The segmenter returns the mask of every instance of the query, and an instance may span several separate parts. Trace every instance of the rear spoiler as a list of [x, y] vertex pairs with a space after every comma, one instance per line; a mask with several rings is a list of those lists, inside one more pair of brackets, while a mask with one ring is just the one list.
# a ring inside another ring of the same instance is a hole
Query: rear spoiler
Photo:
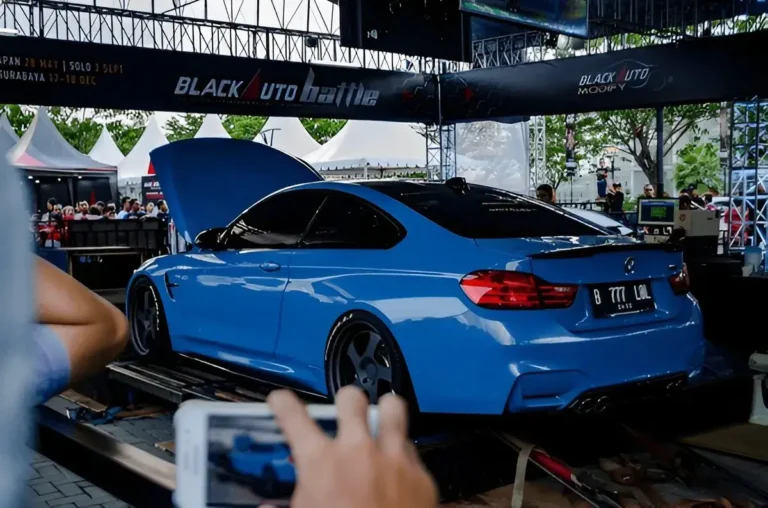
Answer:
[[547, 251], [536, 253], [528, 256], [532, 259], [575, 258], [580, 257], [590, 257], [597, 254], [604, 253], [628, 251], [653, 251], [676, 252], [682, 252], [682, 246], [678, 244], [662, 243], [657, 244], [643, 243], [610, 243], [592, 246], [585, 246]]

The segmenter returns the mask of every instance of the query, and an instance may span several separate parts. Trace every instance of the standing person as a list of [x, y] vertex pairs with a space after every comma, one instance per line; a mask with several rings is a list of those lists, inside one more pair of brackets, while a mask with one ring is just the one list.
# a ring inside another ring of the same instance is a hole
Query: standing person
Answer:
[[108, 204], [105, 208], [103, 212], [103, 217], [105, 217], [109, 219], [114, 219], [116, 218], [116, 214], [115, 205], [113, 204]]
[[169, 210], [167, 204], [165, 200], [159, 200], [157, 203], [157, 210], [156, 216], [160, 219], [167, 220], [169, 215]]
[[540, 200], [549, 204], [554, 204], [555, 200], [554, 194], [554, 190], [552, 186], [548, 184], [542, 184], [537, 187], [536, 192], [536, 197]]
[[75, 219], [77, 220], [81, 220], [85, 219], [89, 212], [89, 208], [90, 208], [87, 202], [85, 201], [81, 201], [78, 205], [77, 214], [76, 212]]
[[126, 218], [141, 218], [146, 214], [141, 209], [141, 203], [136, 199], [131, 199], [129, 203], [130, 203], [130, 210]]
[[705, 208], [706, 210], [715, 211], [717, 210], [717, 208], [713, 203], [713, 195], [710, 193], [706, 193], [704, 196]]
[[624, 199], [625, 197], [623, 192], [621, 183], [617, 182], [614, 182], [611, 189], [609, 203], [609, 213], [612, 215], [619, 216], [619, 217], [623, 216], [624, 210]]
[[643, 194], [639, 197], [645, 199], [651, 198], [655, 198], [655, 193], [654, 188], [650, 183], [645, 185], [643, 189]]
[[85, 219], [90, 220], [97, 220], [102, 219], [102, 214], [101, 210], [97, 207], [96, 206], [92, 206], [84, 217]]
[[607, 178], [607, 170], [601, 168], [597, 171], [596, 175], [597, 179], [597, 191], [598, 199], [603, 200], [607, 198], [608, 185]]
[[50, 221], [55, 220], [55, 211], [58, 204], [57, 199], [53, 198], [48, 199], [46, 204], [47, 210], [41, 217], [41, 221]]
[[121, 200], [121, 209], [118, 213], [116, 219], [124, 219], [128, 218], [128, 216], [131, 210], [131, 199], [128, 197], [123, 197]]
[[688, 187], [688, 193], [691, 198], [692, 203], [696, 205], [701, 208], [704, 208], [706, 205], [705, 201], [700, 197], [696, 185], [690, 184]]

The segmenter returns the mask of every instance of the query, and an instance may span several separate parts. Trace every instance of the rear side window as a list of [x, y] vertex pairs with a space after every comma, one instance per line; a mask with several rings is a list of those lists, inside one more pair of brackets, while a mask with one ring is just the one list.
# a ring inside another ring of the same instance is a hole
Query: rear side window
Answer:
[[387, 249], [397, 244], [403, 236], [401, 230], [387, 217], [364, 201], [353, 196], [337, 192], [331, 192], [320, 208], [306, 235], [302, 239], [302, 246], [308, 248]]
[[460, 192], [442, 184], [424, 184], [405, 182], [380, 182], [369, 186], [401, 202], [432, 221], [455, 234], [465, 237], [481, 239], [561, 236], [604, 235], [606, 232], [566, 214], [553, 207], [540, 204], [533, 200], [498, 189], [470, 184], [468, 191]]

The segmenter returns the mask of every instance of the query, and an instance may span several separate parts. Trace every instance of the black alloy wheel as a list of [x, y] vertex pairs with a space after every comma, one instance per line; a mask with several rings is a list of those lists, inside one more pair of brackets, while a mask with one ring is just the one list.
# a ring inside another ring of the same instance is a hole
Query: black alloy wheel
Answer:
[[168, 337], [164, 314], [161, 301], [154, 285], [148, 280], [140, 279], [132, 287], [130, 297], [130, 311], [131, 341], [132, 347], [136, 354], [142, 357], [149, 357], [163, 352], [167, 349]]
[[404, 361], [389, 331], [381, 323], [374, 323], [372, 319], [359, 316], [358, 313], [351, 313], [343, 318], [333, 331], [327, 359], [327, 371], [329, 390], [334, 397], [343, 386], [354, 385], [362, 389], [368, 397], [370, 403], [374, 404], [387, 393], [396, 393], [410, 398], [410, 394], [404, 393], [406, 376]]

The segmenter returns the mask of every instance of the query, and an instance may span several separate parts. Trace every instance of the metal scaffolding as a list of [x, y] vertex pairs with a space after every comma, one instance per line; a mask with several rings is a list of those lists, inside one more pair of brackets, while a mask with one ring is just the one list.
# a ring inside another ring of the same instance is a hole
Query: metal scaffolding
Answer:
[[760, 245], [766, 242], [766, 236], [768, 195], [766, 191], [768, 176], [768, 100], [756, 98], [749, 102], [737, 102], [732, 105], [731, 114], [730, 167], [727, 186], [730, 203], [728, 214], [728, 244], [730, 249], [738, 249], [751, 245]]
[[325, 0], [85, 0], [79, 2], [56, 0], [4, 0], [0, 5], [0, 28], [22, 35], [65, 40], [285, 61], [340, 63], [358, 67], [433, 73], [439, 63], [434, 59], [341, 47], [338, 34], [338, 6]]
[[[473, 65], [477, 68], [505, 67], [540, 61], [552, 56], [547, 50], [547, 42], [553, 37], [540, 32], [530, 32], [491, 39], [480, 40], [473, 43]], [[528, 191], [533, 195], [538, 184], [539, 176], [544, 174], [546, 167], [546, 154], [545, 150], [546, 130], [544, 117], [540, 116], [531, 118], [528, 124], [529, 128], [529, 144], [530, 154], [527, 173]]]
[[544, 116], [532, 117], [529, 123], [530, 143], [529, 142], [530, 152], [530, 161], [528, 177], [529, 193], [534, 196], [539, 183], [539, 177], [545, 174], [547, 162], [546, 157], [546, 120]]
[[453, 124], [449, 125], [428, 125], [425, 132], [427, 152], [427, 179], [431, 181], [443, 181], [457, 176], [456, 145], [456, 126]]

